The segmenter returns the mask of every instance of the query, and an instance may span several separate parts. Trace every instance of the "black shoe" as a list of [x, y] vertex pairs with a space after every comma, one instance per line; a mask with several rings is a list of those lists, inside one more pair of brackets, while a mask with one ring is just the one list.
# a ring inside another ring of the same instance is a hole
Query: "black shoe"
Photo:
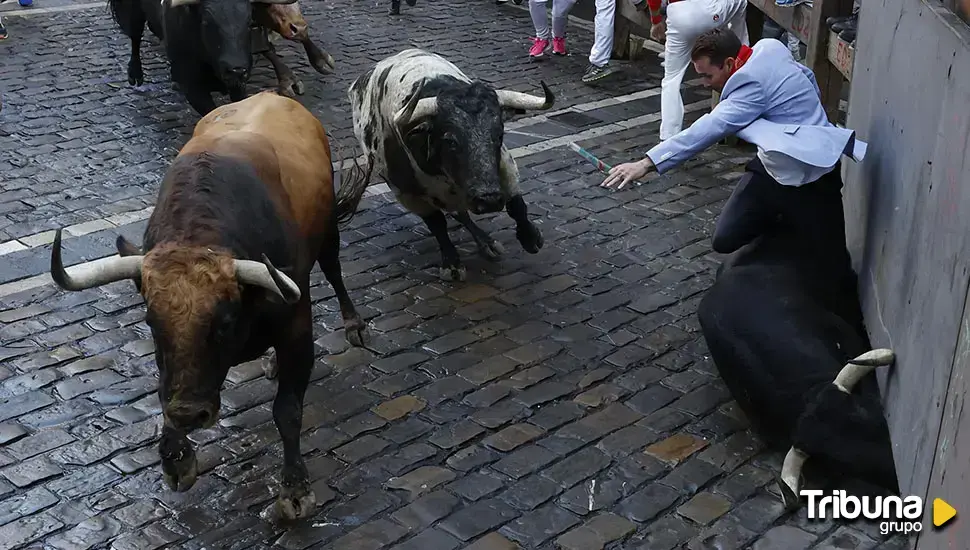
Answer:
[[830, 26], [831, 30], [838, 33], [849, 29], [853, 30], [857, 29], [858, 21], [858, 16], [852, 16], [852, 17], [836, 22]]
[[590, 64], [587, 67], [582, 78], [583, 83], [590, 83], [607, 77], [612, 75], [616, 72], [608, 63], [600, 67]]
[[845, 41], [850, 43], [854, 42], [857, 33], [857, 29], [846, 29], [839, 33], [839, 38]]

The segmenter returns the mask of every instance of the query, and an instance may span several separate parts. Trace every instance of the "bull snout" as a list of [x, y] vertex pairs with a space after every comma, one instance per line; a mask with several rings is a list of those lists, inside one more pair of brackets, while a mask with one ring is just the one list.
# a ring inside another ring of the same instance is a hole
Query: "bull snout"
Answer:
[[217, 419], [218, 411], [218, 406], [210, 403], [184, 402], [172, 404], [165, 408], [164, 412], [166, 423], [174, 429], [184, 433], [189, 433], [197, 429], [203, 429], [211, 427]]
[[248, 81], [250, 70], [246, 67], [226, 67], [222, 69], [221, 74], [222, 79], [225, 85], [230, 88], [235, 88], [245, 85]]
[[502, 193], [498, 192], [491, 192], [475, 195], [470, 198], [471, 208], [472, 212], [476, 214], [483, 214], [501, 211], [505, 206], [506, 200]]

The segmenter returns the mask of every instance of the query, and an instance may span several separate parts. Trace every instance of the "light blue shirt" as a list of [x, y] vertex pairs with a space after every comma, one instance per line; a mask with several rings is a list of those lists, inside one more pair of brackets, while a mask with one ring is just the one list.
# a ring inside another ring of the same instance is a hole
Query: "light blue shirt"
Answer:
[[758, 155], [770, 175], [783, 185], [802, 185], [816, 180], [833, 169], [844, 153], [859, 162], [865, 156], [866, 144], [855, 138], [855, 132], [831, 124], [820, 101], [820, 92], [812, 71], [795, 61], [787, 47], [776, 39], [762, 39], [754, 45], [750, 58], [737, 72], [728, 78], [717, 106], [681, 132], [652, 148], [647, 154], [661, 174], [689, 159], [729, 135], [734, 135], [758, 147]]

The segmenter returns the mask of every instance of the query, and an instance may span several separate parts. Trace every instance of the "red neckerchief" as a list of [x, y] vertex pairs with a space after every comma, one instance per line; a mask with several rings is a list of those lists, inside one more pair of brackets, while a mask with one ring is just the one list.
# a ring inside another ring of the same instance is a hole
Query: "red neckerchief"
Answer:
[[730, 76], [736, 72], [747, 62], [751, 55], [753, 50], [750, 46], [742, 45], [740, 49], [738, 54], [735, 59], [735, 63]]

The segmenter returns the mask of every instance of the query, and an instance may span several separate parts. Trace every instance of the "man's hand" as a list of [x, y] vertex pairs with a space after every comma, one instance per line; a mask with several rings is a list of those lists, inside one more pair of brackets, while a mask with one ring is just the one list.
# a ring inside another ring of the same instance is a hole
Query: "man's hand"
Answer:
[[662, 21], [657, 24], [651, 25], [650, 34], [651, 39], [659, 43], [665, 43], [666, 25], [664, 21]]
[[637, 162], [621, 164], [613, 167], [610, 171], [606, 179], [601, 183], [600, 187], [614, 188], [618, 190], [623, 188], [630, 183], [644, 177], [654, 166], [649, 157]]

